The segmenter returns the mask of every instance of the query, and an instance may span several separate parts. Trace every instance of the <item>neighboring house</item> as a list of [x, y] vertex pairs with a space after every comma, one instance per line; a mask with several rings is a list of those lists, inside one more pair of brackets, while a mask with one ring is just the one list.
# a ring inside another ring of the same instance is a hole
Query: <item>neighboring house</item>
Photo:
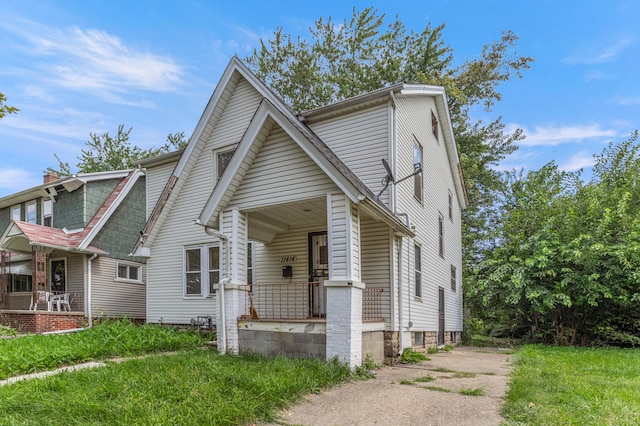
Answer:
[[49, 174], [45, 176], [44, 184], [0, 199], [0, 320], [22, 331], [39, 332], [84, 326], [96, 317], [123, 317], [145, 319], [145, 259], [135, 259], [128, 255], [145, 223], [145, 177], [142, 169], [119, 171], [82, 174], [62, 178]]
[[457, 342], [463, 329], [461, 273], [461, 212], [467, 201], [443, 87], [416, 84], [399, 84], [297, 115], [236, 58], [231, 59], [184, 152], [145, 161], [149, 218], [140, 242], [133, 248], [136, 255], [148, 256], [147, 322], [172, 324], [205, 323], [208, 316], [216, 323], [219, 351], [246, 351], [339, 359], [355, 367], [370, 354], [380, 363], [386, 357], [395, 359], [406, 347], [417, 349]]

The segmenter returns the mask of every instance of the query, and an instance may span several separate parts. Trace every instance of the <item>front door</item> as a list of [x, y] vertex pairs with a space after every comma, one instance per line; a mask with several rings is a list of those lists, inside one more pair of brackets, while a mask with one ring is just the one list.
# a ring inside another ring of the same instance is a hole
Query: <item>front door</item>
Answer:
[[66, 292], [66, 263], [65, 259], [58, 259], [56, 260], [51, 260], [50, 267], [50, 275], [51, 289], [52, 293], [57, 294], [61, 294]]
[[439, 315], [438, 322], [439, 323], [438, 330], [438, 338], [437, 336], [438, 345], [444, 345], [445, 341], [444, 337], [445, 329], [445, 307], [444, 288], [440, 287], [439, 290], [439, 302], [438, 317]]
[[310, 316], [315, 317], [326, 317], [326, 292], [323, 284], [325, 279], [328, 279], [329, 274], [328, 253], [328, 243], [327, 232], [309, 233], [309, 302]]

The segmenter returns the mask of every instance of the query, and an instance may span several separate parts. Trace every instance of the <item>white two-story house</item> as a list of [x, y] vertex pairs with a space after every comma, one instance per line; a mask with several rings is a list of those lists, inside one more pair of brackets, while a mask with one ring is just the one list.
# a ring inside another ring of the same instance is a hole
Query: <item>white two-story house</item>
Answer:
[[407, 347], [415, 349], [457, 342], [462, 332], [461, 243], [461, 210], [468, 204], [443, 87], [418, 84], [398, 84], [298, 115], [236, 58], [231, 59], [184, 151], [152, 159], [141, 164], [147, 171], [147, 223], [133, 254], [148, 257], [147, 322], [175, 324], [206, 323], [209, 319], [216, 326], [219, 351], [248, 351], [330, 359], [335, 357], [356, 367], [368, 356], [381, 363], [384, 357], [394, 359]]

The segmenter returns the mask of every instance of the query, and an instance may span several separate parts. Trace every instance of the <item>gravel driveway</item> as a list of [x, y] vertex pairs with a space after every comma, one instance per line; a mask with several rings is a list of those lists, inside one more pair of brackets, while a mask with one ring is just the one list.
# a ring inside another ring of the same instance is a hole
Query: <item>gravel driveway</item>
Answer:
[[[416, 364], [401, 364], [376, 370], [376, 378], [365, 381], [355, 381], [326, 391], [320, 394], [307, 396], [305, 401], [282, 412], [276, 424], [281, 425], [329, 426], [348, 425], [465, 425], [481, 426], [499, 425], [503, 419], [499, 412], [507, 387], [511, 361], [511, 354], [495, 349], [458, 347], [451, 351], [428, 355], [431, 360]], [[460, 394], [461, 390], [479, 394], [475, 395]]]

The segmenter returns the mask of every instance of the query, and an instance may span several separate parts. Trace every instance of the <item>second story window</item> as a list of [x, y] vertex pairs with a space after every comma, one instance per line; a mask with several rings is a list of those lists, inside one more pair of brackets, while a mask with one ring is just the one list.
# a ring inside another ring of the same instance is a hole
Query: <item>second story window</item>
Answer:
[[26, 208], [26, 221], [27, 223], [36, 224], [37, 220], [37, 205], [35, 201], [27, 203]]
[[53, 203], [51, 199], [45, 199], [42, 204], [43, 208], [43, 212], [42, 213], [43, 217], [42, 224], [45, 226], [49, 227], [53, 227], [52, 217], [53, 215]]
[[11, 209], [11, 220], [12, 220], [16, 221], [21, 220], [21, 206], [19, 205], [15, 206], [12, 206]]
[[[423, 170], [423, 153], [421, 145], [416, 141], [414, 145], [413, 159], [414, 171]], [[414, 196], [418, 201], [423, 202], [423, 173], [416, 173], [414, 176]]]

